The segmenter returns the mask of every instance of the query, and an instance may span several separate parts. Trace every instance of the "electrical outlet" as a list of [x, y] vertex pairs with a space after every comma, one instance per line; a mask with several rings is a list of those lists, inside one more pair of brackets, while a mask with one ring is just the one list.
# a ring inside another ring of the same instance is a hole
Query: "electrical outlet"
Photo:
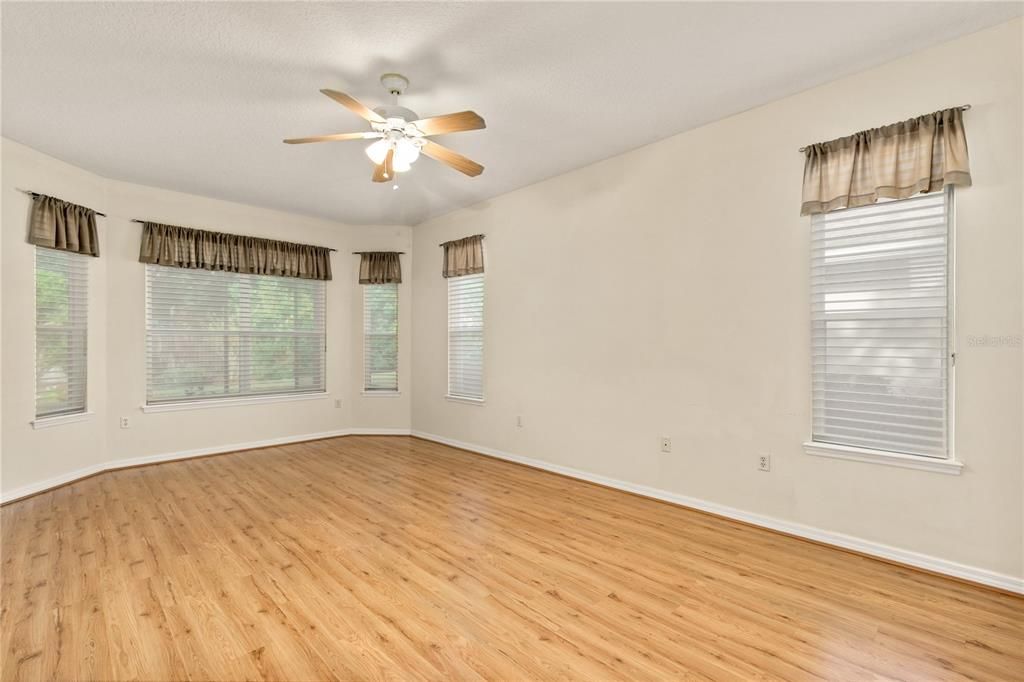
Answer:
[[334, 403], [334, 407], [337, 408], [341, 408], [342, 404], [342, 400], [340, 399], [335, 399]]
[[767, 472], [771, 470], [771, 456], [768, 454], [759, 455], [758, 462], [758, 469], [761, 471]]
[[128, 429], [130, 426], [129, 417], [123, 415], [120, 419], [120, 429]]
[[662, 453], [671, 453], [671, 438], [667, 437], [660, 437], [660, 449]]
[[523, 416], [519, 414], [516, 418], [516, 425], [519, 429], [524, 427], [524, 423]]

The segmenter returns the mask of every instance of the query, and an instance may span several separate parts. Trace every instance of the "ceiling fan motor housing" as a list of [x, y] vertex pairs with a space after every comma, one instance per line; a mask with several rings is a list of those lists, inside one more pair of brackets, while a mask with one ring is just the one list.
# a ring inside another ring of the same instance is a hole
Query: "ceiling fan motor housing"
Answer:
[[395, 104], [378, 106], [372, 110], [390, 122], [391, 119], [401, 119], [403, 126], [404, 123], [418, 120], [419, 116], [411, 110], [405, 107]]
[[405, 131], [406, 123], [418, 120], [419, 116], [411, 110], [397, 104], [397, 97], [403, 94], [409, 85], [408, 79], [401, 74], [393, 73], [385, 73], [380, 78], [381, 84], [392, 94], [394, 101], [390, 104], [386, 104], [376, 107], [373, 111], [387, 120], [386, 124], [377, 124], [373, 126], [381, 132], [396, 131]]

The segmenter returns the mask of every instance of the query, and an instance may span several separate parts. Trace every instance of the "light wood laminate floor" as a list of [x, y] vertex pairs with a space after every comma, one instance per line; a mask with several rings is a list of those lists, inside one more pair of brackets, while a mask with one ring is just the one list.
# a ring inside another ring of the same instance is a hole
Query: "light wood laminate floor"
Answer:
[[647, 499], [407, 437], [345, 437], [107, 473], [2, 508], [2, 680], [145, 680], [566, 679], [1011, 680], [1024, 678], [1024, 600]]

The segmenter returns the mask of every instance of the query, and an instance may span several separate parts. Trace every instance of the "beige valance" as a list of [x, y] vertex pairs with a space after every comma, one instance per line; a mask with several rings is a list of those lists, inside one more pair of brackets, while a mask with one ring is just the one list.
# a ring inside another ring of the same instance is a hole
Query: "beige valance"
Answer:
[[960, 107], [935, 112], [890, 125], [865, 131], [827, 142], [811, 145], [805, 149], [805, 162], [801, 216], [872, 204], [881, 198], [903, 199], [921, 192], [934, 192], [947, 185], [969, 186], [971, 182], [966, 139]]
[[484, 272], [483, 242], [483, 235], [476, 235], [440, 244], [444, 249], [443, 277], [448, 278], [476, 274]]
[[402, 283], [399, 252], [360, 252], [361, 258], [359, 272], [359, 284], [377, 284]]
[[143, 222], [139, 262], [175, 267], [225, 271], [324, 280], [331, 280], [330, 248], [155, 223]]
[[28, 241], [35, 245], [97, 257], [99, 256], [99, 249], [95, 216], [95, 210], [45, 195], [34, 194], [32, 208]]

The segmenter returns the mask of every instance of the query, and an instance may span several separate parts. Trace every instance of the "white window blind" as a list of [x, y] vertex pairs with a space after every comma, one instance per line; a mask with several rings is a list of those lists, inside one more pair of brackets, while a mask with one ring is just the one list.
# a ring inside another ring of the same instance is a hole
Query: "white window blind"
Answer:
[[948, 458], [949, 292], [950, 254], [949, 250], [951, 190], [818, 215], [812, 219], [813, 420], [813, 441], [939, 458]]
[[398, 390], [398, 284], [363, 284], [364, 366], [364, 391], [394, 392]]
[[222, 398], [319, 392], [325, 391], [325, 362], [324, 281], [147, 265], [147, 404]]
[[35, 297], [36, 315], [35, 360], [36, 382], [36, 418], [84, 412], [86, 407], [87, 362], [87, 316], [88, 256], [36, 246], [35, 261]]
[[484, 273], [448, 278], [448, 395], [455, 397], [483, 400], [483, 346], [484, 324]]

